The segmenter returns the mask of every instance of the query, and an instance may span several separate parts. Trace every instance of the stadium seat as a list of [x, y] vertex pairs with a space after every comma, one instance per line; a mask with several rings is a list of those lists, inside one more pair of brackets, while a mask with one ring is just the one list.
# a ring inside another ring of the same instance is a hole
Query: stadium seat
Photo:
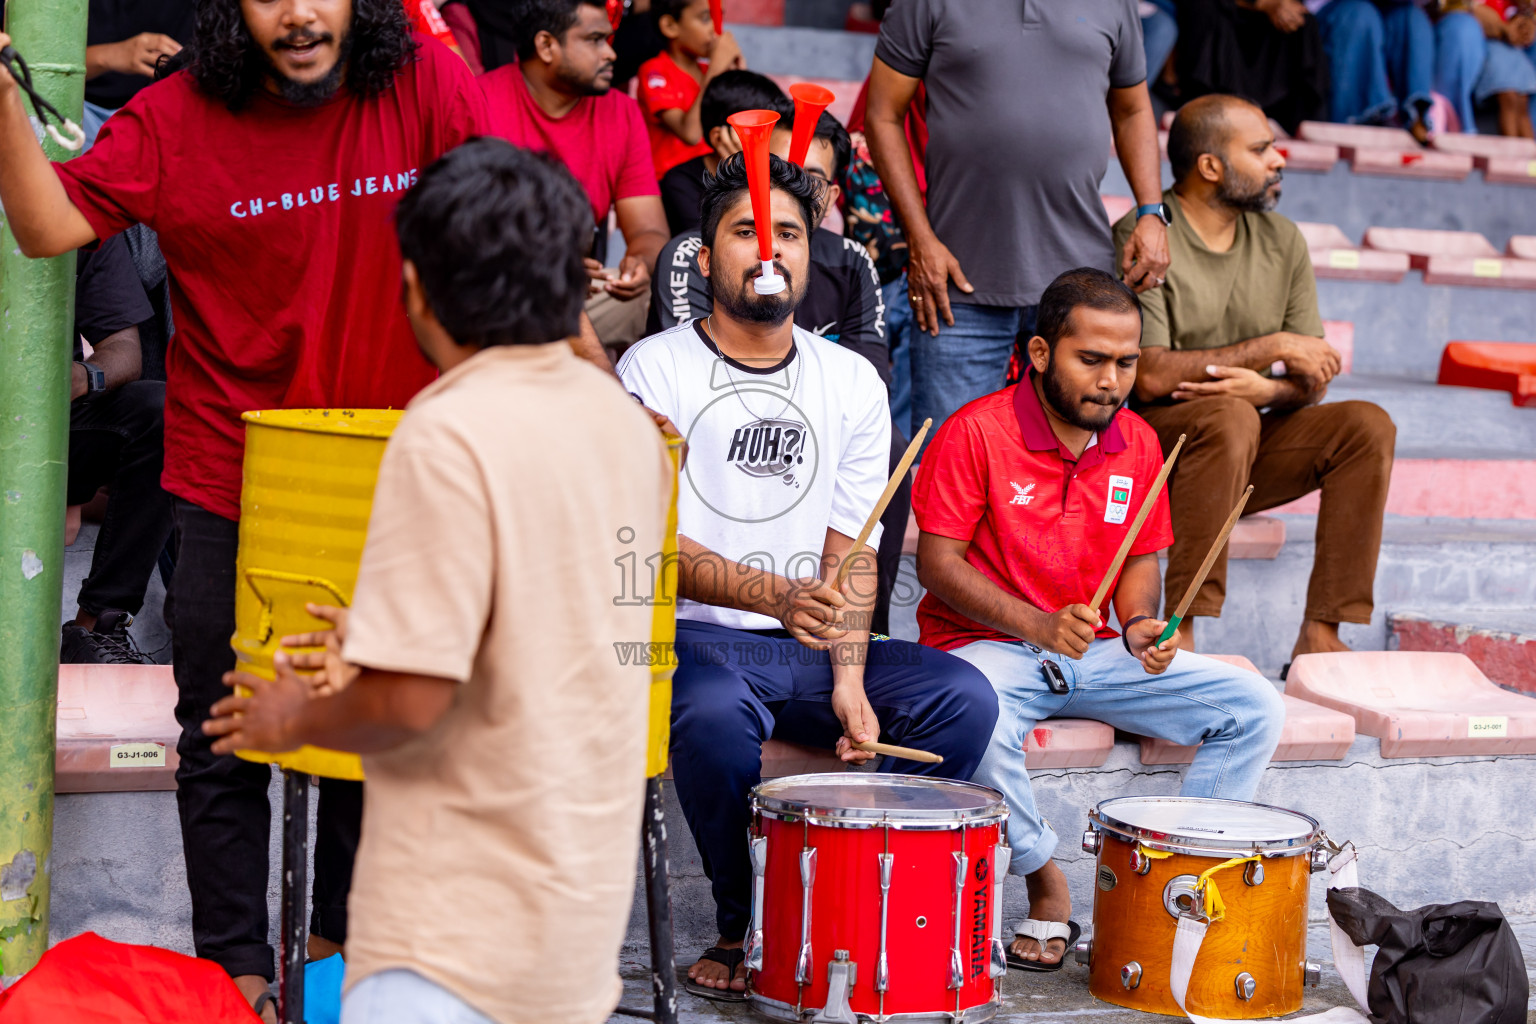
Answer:
[[1536, 261], [1504, 258], [1480, 258], [1445, 256], [1430, 256], [1424, 268], [1424, 283], [1431, 285], [1451, 285], [1536, 290]]
[[1536, 235], [1515, 235], [1510, 238], [1506, 248], [1506, 255], [1512, 258], [1536, 260]]
[[1101, 200], [1104, 206], [1106, 214], [1111, 225], [1116, 223], [1136, 206], [1135, 198], [1129, 196], [1109, 195], [1101, 195]]
[[1430, 146], [1438, 151], [1472, 156], [1476, 168], [1486, 170], [1490, 159], [1497, 158], [1511, 160], [1536, 160], [1536, 140], [1504, 136], [1457, 133], [1440, 133], [1431, 138]]
[[1506, 691], [1489, 681], [1464, 654], [1397, 651], [1361, 651], [1302, 655], [1291, 664], [1286, 692], [1353, 716], [1358, 732], [1381, 739], [1381, 757], [1536, 754], [1536, 699]]
[[1114, 729], [1105, 723], [1089, 720], [1065, 718], [1052, 718], [1038, 723], [1030, 733], [1025, 746], [1027, 767], [1031, 769], [1100, 767], [1105, 763], [1114, 745]]
[[1483, 169], [1485, 181], [1496, 184], [1531, 186], [1536, 184], [1536, 159], [1520, 158], [1493, 157], [1487, 160]]
[[1263, 515], [1251, 515], [1240, 518], [1229, 538], [1228, 559], [1272, 560], [1277, 558], [1286, 541], [1286, 527], [1283, 520]]
[[1302, 121], [1296, 136], [1305, 141], [1337, 146], [1342, 156], [1350, 160], [1358, 149], [1375, 149], [1402, 152], [1421, 150], [1421, 146], [1408, 131], [1396, 128], [1313, 121]]
[[1502, 687], [1536, 695], [1536, 634], [1517, 612], [1512, 616], [1510, 609], [1477, 610], [1465, 609], [1427, 615], [1409, 611], [1390, 612], [1386, 618], [1390, 633], [1389, 648], [1401, 651], [1450, 651], [1467, 655], [1490, 680]]
[[1394, 252], [1382, 252], [1359, 249], [1336, 225], [1307, 222], [1296, 222], [1307, 242], [1315, 276], [1319, 278], [1372, 281], [1395, 284], [1403, 279], [1409, 268], [1409, 260], [1406, 255]]
[[1363, 248], [1408, 254], [1413, 269], [1425, 270], [1430, 257], [1441, 256], [1464, 258], [1497, 258], [1501, 255], [1484, 236], [1476, 232], [1402, 228], [1387, 228], [1373, 227], [1366, 230]]
[[1473, 159], [1470, 155], [1421, 150], [1405, 151], [1366, 148], [1355, 149], [1350, 161], [1353, 173], [1450, 181], [1463, 181], [1473, 170]]
[[1286, 160], [1286, 171], [1321, 172], [1325, 173], [1331, 170], [1341, 157], [1339, 147], [1331, 144], [1318, 143], [1297, 139], [1276, 140], [1275, 148]]
[[779, 27], [784, 25], [785, 9], [785, 0], [725, 0], [723, 7], [726, 23]]
[[1509, 392], [1516, 406], [1536, 407], [1536, 344], [1519, 342], [1493, 342], [1451, 341], [1444, 349], [1437, 379], [1438, 384], [1489, 389]]
[[1325, 320], [1323, 324], [1324, 328], [1324, 339], [1341, 355], [1341, 365], [1340, 374], [1348, 374], [1352, 373], [1354, 338], [1355, 331], [1353, 322], [1347, 321]]
[[[1286, 711], [1286, 722], [1272, 761], [1338, 760], [1344, 757], [1355, 738], [1355, 721], [1347, 714], [1286, 694], [1281, 694]], [[1181, 746], [1150, 737], [1139, 737], [1141, 763], [1150, 765], [1190, 763], [1198, 750], [1198, 746]], [[1206, 654], [1208, 658], [1228, 663], [1261, 675], [1249, 659], [1239, 655]]]
[[56, 792], [69, 793], [175, 790], [176, 746], [181, 730], [173, 715], [178, 693], [170, 665], [89, 665], [67, 664], [59, 666], [56, 751]]

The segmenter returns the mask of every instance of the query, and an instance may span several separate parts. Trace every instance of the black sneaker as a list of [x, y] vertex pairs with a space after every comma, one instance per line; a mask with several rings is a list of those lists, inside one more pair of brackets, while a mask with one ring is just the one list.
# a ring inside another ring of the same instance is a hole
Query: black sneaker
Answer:
[[109, 610], [99, 615], [94, 630], [88, 630], [71, 620], [63, 625], [60, 664], [151, 664], [151, 659], [138, 649], [128, 631], [134, 617], [125, 611]]

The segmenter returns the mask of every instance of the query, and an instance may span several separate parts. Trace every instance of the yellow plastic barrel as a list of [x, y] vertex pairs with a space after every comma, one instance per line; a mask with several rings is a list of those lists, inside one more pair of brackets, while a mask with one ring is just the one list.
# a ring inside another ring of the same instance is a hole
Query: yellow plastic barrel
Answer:
[[[350, 606], [366, 535], [379, 466], [388, 439], [401, 416], [401, 410], [287, 409], [245, 412], [246, 437], [237, 565], [236, 630], [232, 643], [240, 668], [266, 678], [272, 678], [272, 656], [284, 636], [328, 627], [305, 611], [306, 602]], [[240, 757], [320, 776], [357, 780], [364, 777], [358, 755], [306, 746], [295, 752], [239, 751]]]
[[[292, 409], [248, 412], [237, 566], [236, 631], [232, 643], [240, 668], [265, 678], [272, 678], [272, 657], [282, 636], [328, 627], [305, 611], [306, 602], [350, 606], [366, 535], [379, 466], [387, 442], [402, 413], [398, 410]], [[651, 681], [646, 774], [654, 777], [665, 772], [670, 730], [671, 682], [676, 663], [674, 652], [677, 569], [677, 477], [682, 439], [667, 439], [674, 469], [672, 492], [653, 597]], [[358, 780], [364, 778], [358, 755], [307, 746], [292, 752], [239, 751], [242, 758], [327, 777]]]

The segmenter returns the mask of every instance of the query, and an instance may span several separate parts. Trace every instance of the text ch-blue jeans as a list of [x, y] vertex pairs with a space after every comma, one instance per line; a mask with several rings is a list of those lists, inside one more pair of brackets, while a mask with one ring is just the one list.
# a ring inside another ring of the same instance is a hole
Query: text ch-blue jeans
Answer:
[[1399, 113], [1409, 121], [1428, 110], [1435, 70], [1436, 44], [1434, 28], [1424, 10], [1411, 3], [1378, 4], [1370, 0], [1332, 0], [1316, 14], [1330, 65], [1331, 85], [1330, 118], [1336, 122], [1383, 123]]
[[[1009, 804], [1008, 838], [1013, 851], [1009, 872], [1026, 876], [1045, 866], [1055, 849], [1058, 837], [1037, 811], [1026, 766], [1025, 743], [1037, 722], [1057, 716], [1097, 720], [1132, 733], [1200, 747], [1182, 782], [1181, 796], [1251, 800], [1279, 740], [1285, 717], [1283, 701], [1272, 683], [1252, 672], [1189, 652], [1179, 651], [1167, 671], [1155, 677], [1127, 653], [1120, 638], [1095, 641], [1080, 661], [1044, 653], [1017, 642], [978, 641], [951, 652], [984, 672], [998, 694], [999, 713], [990, 744], [972, 781], [1002, 791]], [[1069, 684], [1068, 693], [1058, 695], [1050, 691], [1041, 664], [1047, 657], [1059, 665]]]
[[[677, 669], [673, 678], [671, 752], [675, 790], [713, 889], [720, 935], [727, 940], [742, 939], [748, 926], [751, 872], [747, 841], [750, 791], [760, 782], [762, 742], [770, 738], [831, 750], [844, 730], [831, 705], [832, 671], [829, 653], [811, 650], [790, 637], [743, 631], [686, 618], [676, 624]], [[941, 755], [942, 765], [883, 758], [880, 770], [967, 780], [980, 762], [997, 717], [997, 700], [987, 680], [975, 668], [946, 653], [904, 640], [871, 641], [864, 676], [865, 693], [887, 741]]]
[[951, 293], [952, 326], [941, 323], [937, 337], [914, 326], [911, 331], [912, 421], [915, 430], [929, 417], [933, 420], [928, 442], [947, 418], [968, 402], [1002, 388], [1016, 341], [1021, 332], [1034, 330], [1037, 306], [1015, 307], [988, 306], [955, 302]]

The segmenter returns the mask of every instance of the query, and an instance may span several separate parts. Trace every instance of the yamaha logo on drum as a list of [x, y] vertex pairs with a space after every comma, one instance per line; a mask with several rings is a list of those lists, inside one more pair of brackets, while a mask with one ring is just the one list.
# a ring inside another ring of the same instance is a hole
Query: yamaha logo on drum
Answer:
[[971, 892], [971, 905], [970, 978], [980, 977], [990, 966], [990, 902], [991, 892], [987, 880], [989, 869], [987, 858], [983, 857], [978, 860], [974, 873], [976, 883]]

